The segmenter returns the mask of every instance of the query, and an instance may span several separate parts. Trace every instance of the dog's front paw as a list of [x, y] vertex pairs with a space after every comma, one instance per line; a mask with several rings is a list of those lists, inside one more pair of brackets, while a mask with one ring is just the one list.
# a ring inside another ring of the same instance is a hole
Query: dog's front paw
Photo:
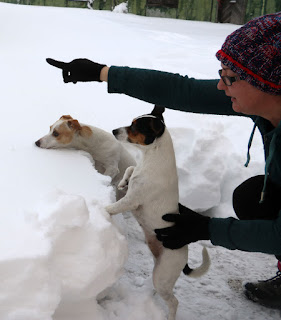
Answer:
[[109, 205], [105, 207], [105, 210], [111, 215], [115, 213], [113, 209], [113, 205]]
[[117, 187], [119, 191], [120, 190], [124, 190], [128, 185], [128, 180], [126, 179], [122, 179], [119, 183]]

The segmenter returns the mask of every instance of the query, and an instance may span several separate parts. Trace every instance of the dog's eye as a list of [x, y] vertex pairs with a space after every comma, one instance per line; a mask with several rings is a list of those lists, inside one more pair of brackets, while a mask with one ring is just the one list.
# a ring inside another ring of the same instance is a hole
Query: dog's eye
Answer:
[[58, 137], [59, 135], [59, 133], [57, 131], [53, 131], [52, 135], [55, 137]]

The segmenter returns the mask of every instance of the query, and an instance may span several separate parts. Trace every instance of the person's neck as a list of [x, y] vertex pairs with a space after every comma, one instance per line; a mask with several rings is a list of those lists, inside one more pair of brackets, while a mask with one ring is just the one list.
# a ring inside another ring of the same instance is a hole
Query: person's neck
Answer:
[[280, 119], [277, 121], [278, 120], [274, 121], [270, 121], [274, 127], [277, 127], [280, 121]]
[[268, 117], [264, 117], [269, 121], [270, 121], [272, 125], [276, 128], [280, 122], [281, 120], [281, 114], [279, 115]]

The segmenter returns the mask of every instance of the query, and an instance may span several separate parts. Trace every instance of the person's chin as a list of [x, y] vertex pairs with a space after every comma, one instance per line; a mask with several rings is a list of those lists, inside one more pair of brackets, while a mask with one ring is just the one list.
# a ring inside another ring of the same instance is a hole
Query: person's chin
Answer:
[[231, 99], [232, 103], [232, 109], [236, 112], [241, 113], [241, 109], [239, 105], [237, 103], [236, 99], [234, 98]]

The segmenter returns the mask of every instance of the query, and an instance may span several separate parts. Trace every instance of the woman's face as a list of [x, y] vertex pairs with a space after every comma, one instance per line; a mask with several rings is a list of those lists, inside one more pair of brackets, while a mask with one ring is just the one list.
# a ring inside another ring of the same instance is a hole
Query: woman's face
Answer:
[[[232, 107], [234, 111], [248, 115], [255, 115], [263, 117], [271, 121], [272, 121], [273, 117], [278, 123], [281, 120], [281, 96], [277, 96], [271, 95], [262, 91], [251, 85], [245, 80], [240, 80], [233, 82], [231, 86], [226, 86], [221, 78], [217, 86], [218, 90], [224, 90], [226, 95], [230, 97], [232, 102]], [[221, 64], [222, 66], [222, 76], [238, 77], [238, 75], [232, 71], [225, 65]], [[276, 109], [276, 103], [279, 104], [279, 108]], [[278, 121], [276, 117], [280, 117]]]

